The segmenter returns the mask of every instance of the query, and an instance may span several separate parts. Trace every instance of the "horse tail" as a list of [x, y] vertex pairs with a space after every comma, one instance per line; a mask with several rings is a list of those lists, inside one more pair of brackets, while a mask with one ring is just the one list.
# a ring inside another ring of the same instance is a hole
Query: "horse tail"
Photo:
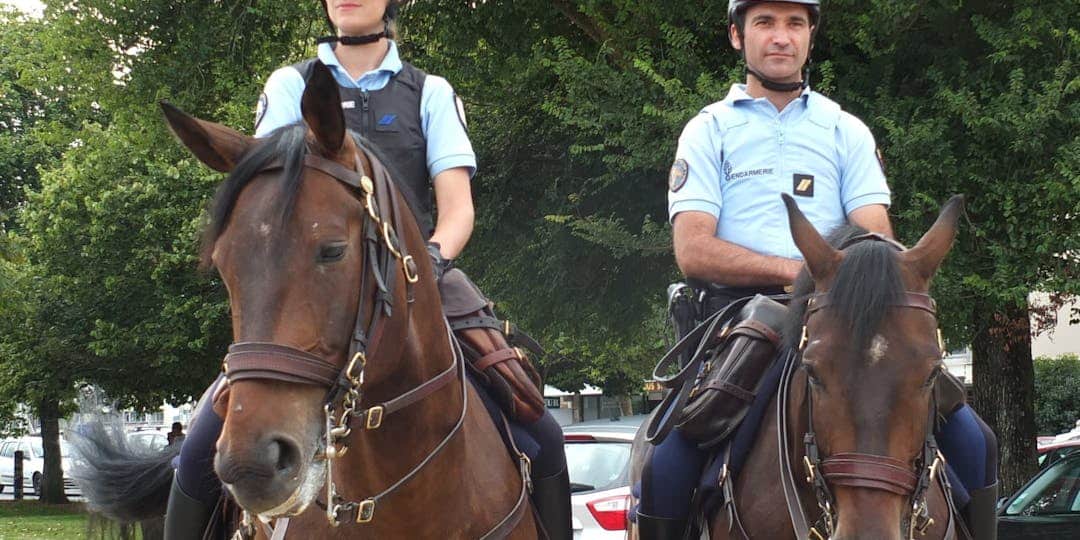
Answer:
[[66, 436], [76, 451], [77, 458], [73, 459], [71, 477], [79, 486], [89, 508], [110, 518], [125, 523], [159, 518], [165, 514], [174, 474], [173, 459], [179, 454], [180, 444], [174, 444], [160, 450], [133, 447], [129, 445], [122, 429], [118, 426], [107, 426], [100, 420], [80, 425]]

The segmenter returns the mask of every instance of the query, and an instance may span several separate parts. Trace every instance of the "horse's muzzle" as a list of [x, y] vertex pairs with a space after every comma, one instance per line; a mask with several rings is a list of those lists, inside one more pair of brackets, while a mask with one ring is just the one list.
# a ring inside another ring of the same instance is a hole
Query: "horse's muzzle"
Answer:
[[215, 461], [215, 468], [219, 476], [242, 507], [256, 514], [266, 513], [283, 505], [298, 492], [303, 478], [303, 463], [301, 447], [293, 438], [283, 434], [268, 433], [248, 448], [237, 448], [221, 447]]

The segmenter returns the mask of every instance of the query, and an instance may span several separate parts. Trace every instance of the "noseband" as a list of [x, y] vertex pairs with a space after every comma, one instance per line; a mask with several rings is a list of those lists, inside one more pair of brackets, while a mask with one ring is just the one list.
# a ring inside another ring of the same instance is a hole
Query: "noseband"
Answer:
[[[393, 298], [400, 267], [406, 286], [406, 313], [410, 313], [414, 298], [413, 286], [419, 279], [415, 261], [398, 238], [396, 231], [401, 230], [403, 211], [400, 207], [395, 187], [386, 170], [374, 156], [361, 147], [358, 151], [355, 171], [312, 153], [305, 157], [304, 166], [322, 172], [352, 188], [364, 206], [364, 255], [366, 268], [362, 272], [359, 305], [346, 366], [342, 368], [325, 358], [287, 345], [262, 342], [241, 342], [232, 344], [224, 361], [224, 373], [229, 384], [244, 380], [268, 380], [316, 386], [327, 390], [323, 405], [326, 422], [326, 439], [325, 444], [327, 500], [325, 507], [328, 519], [335, 526], [345, 521], [365, 523], [372, 521], [376, 502], [410, 480], [441, 451], [460, 429], [466, 416], [464, 364], [447, 328], [447, 336], [455, 356], [451, 366], [433, 378], [390, 400], [365, 408], [361, 408], [365, 369], [369, 360], [377, 354], [388, 355], [382, 340], [393, 309]], [[461, 379], [463, 403], [460, 419], [452, 430], [420, 464], [388, 489], [359, 503], [343, 501], [336, 493], [332, 477], [332, 461], [346, 454], [353, 425], [369, 431], [380, 428], [386, 417], [429, 396], [459, 377]], [[365, 175], [361, 155], [371, 164], [374, 180]], [[272, 163], [259, 172], [283, 168], [280, 163]], [[391, 209], [391, 217], [385, 218], [382, 209]], [[342, 410], [337, 413], [336, 404], [340, 399]], [[282, 506], [294, 504], [292, 498]]]
[[[939, 451], [933, 436], [934, 417], [936, 409], [933, 396], [929, 409], [927, 427], [923, 448], [913, 469], [908, 463], [888, 456], [853, 452], [835, 454], [821, 459], [813, 422], [813, 402], [809, 376], [806, 391], [808, 427], [803, 439], [805, 453], [803, 462], [807, 482], [812, 486], [822, 515], [818, 522], [808, 530], [811, 537], [820, 540], [832, 536], [835, 531], [835, 501], [830, 485], [876, 490], [909, 497], [911, 508], [909, 539], [914, 539], [917, 531], [922, 537], [933, 524], [926, 501], [928, 488], [936, 479], [944, 460]], [[936, 303], [928, 294], [905, 291], [900, 300], [890, 307], [923, 310], [936, 318]], [[812, 314], [829, 307], [827, 293], [815, 293], [809, 297], [803, 319], [802, 335], [798, 348], [800, 355], [808, 342], [807, 323]], [[901, 244], [874, 232], [854, 237], [840, 246], [841, 250], [854, 244], [865, 241], [883, 241], [898, 251], [907, 249]], [[944, 356], [946, 350], [939, 329], [937, 335], [939, 348]], [[819, 531], [819, 527], [824, 530], [825, 536]]]

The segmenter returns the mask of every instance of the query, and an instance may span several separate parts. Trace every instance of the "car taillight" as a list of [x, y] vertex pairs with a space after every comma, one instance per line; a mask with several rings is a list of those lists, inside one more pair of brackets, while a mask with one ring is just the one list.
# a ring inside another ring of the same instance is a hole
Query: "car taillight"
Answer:
[[567, 442], [594, 442], [595, 438], [591, 435], [579, 434], [566, 434], [563, 439]]
[[606, 530], [615, 531], [626, 530], [627, 512], [631, 503], [631, 495], [618, 495], [620, 496], [608, 497], [586, 503], [587, 508], [602, 528]]

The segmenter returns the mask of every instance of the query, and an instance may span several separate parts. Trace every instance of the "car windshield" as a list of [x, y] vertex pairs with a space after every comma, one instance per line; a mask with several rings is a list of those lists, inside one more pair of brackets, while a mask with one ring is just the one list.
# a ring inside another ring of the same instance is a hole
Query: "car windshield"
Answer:
[[625, 485], [632, 444], [620, 442], [575, 442], [565, 444], [566, 456], [570, 480], [573, 485], [571, 491], [578, 492], [611, 489]]
[[1050, 466], [1028, 486], [1016, 496], [1006, 509], [1005, 515], [1080, 514], [1080, 457], [1070, 459], [1063, 459]]

